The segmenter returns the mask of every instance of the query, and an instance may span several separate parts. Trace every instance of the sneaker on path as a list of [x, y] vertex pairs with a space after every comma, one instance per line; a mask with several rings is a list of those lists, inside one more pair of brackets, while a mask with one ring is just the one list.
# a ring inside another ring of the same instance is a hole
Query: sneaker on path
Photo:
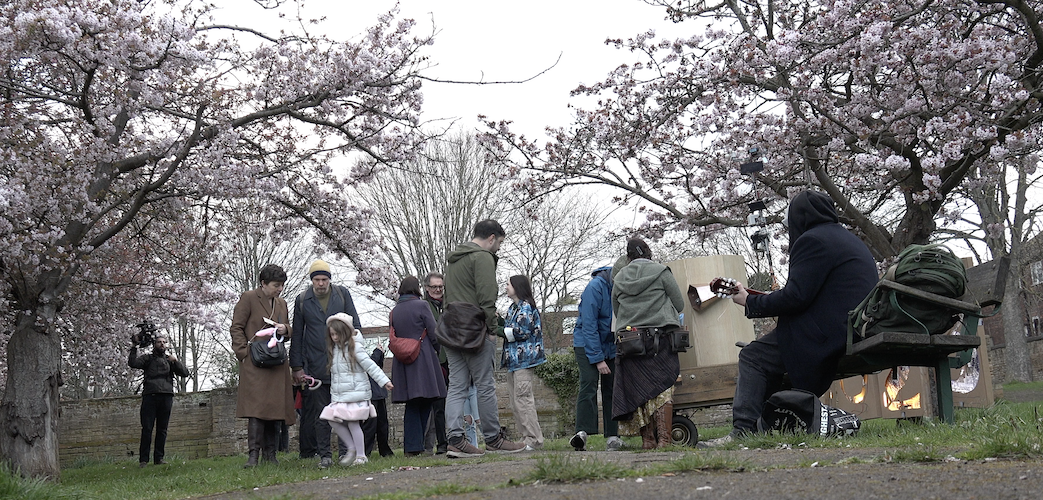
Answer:
[[523, 443], [512, 442], [501, 434], [498, 439], [497, 439], [491, 443], [486, 442], [486, 451], [493, 453], [516, 453], [524, 451], [529, 447]]
[[731, 434], [726, 435], [718, 438], [697, 442], [697, 448], [714, 448], [724, 446], [733, 442], [734, 438]]
[[623, 446], [623, 441], [617, 436], [611, 436], [606, 439], [606, 451], [619, 451]]
[[464, 438], [459, 445], [455, 445], [451, 444], [447, 445], [447, 449], [446, 456], [452, 458], [470, 458], [483, 456], [485, 452], [476, 447]]
[[585, 447], [587, 442], [588, 434], [584, 431], [578, 431], [570, 440], [570, 445], [577, 451], [585, 451]]

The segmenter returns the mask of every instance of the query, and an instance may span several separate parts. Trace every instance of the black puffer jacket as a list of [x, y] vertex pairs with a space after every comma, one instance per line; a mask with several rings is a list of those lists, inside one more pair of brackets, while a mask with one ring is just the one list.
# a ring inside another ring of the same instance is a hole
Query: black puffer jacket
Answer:
[[144, 378], [142, 394], [174, 394], [173, 379], [175, 374], [185, 378], [192, 374], [181, 361], [171, 361], [152, 352], [139, 355], [137, 346], [132, 346], [127, 362], [130, 367], [144, 370]]

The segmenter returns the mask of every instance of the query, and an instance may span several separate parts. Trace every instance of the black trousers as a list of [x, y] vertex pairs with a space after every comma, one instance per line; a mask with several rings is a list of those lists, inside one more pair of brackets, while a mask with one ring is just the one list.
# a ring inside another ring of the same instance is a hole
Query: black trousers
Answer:
[[[302, 400], [302, 409], [299, 424], [299, 442], [301, 458], [311, 458], [317, 456], [321, 458], [332, 458], [331, 441], [332, 429], [328, 421], [319, 418], [322, 411], [331, 401], [330, 385], [325, 383], [320, 387], [314, 390], [301, 390]], [[340, 456], [344, 455], [347, 451], [346, 445], [338, 439]]]
[[437, 398], [432, 402], [431, 414], [429, 418], [424, 440], [424, 447], [425, 451], [432, 451], [436, 449], [440, 451], [444, 452], [448, 443], [445, 431], [445, 404], [446, 398]]
[[165, 453], [165, 445], [172, 407], [173, 394], [143, 394], [142, 399], [140, 418], [142, 427], [139, 450], [139, 462], [146, 464], [149, 460], [153, 430], [155, 429], [155, 443], [153, 461], [158, 464], [163, 460]]
[[376, 408], [377, 416], [366, 420], [361, 423], [361, 427], [364, 435], [364, 439], [365, 455], [368, 457], [376, 446], [381, 457], [393, 456], [393, 452], [389, 445], [389, 425], [385, 400], [371, 400], [371, 404]]

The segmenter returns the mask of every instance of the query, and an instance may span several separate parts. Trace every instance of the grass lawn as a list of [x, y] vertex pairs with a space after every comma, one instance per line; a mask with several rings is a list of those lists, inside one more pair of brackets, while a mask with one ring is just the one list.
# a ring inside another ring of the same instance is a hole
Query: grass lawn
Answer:
[[[83, 462], [63, 469], [60, 484], [22, 480], [5, 469], [0, 470], [0, 498], [39, 499], [168, 499], [235, 491], [246, 491], [270, 485], [372, 473], [401, 466], [444, 466], [453, 463], [443, 456], [405, 458], [400, 452], [390, 459], [376, 458], [365, 466], [319, 470], [314, 459], [302, 460], [290, 453], [280, 455], [280, 466], [263, 466], [243, 470], [244, 456], [183, 460], [176, 456], [168, 457], [171, 465], [139, 468], [136, 461]], [[859, 435], [850, 438], [832, 439], [795, 435], [770, 435], [753, 437], [730, 445], [723, 449], [752, 448], [775, 448], [786, 444], [820, 448], [879, 448], [888, 450], [888, 460], [924, 462], [938, 461], [950, 456], [963, 459], [1002, 458], [1043, 458], [1043, 418], [1040, 401], [1016, 403], [999, 401], [988, 409], [957, 409], [955, 425], [946, 425], [930, 420], [914, 423], [882, 419], [865, 421]], [[623, 477], [644, 471], [618, 470], [611, 464], [593, 465], [590, 471], [560, 462], [568, 457], [562, 454], [546, 454], [538, 459], [529, 480], [555, 481]], [[665, 470], [731, 468], [735, 465], [718, 454], [711, 456], [695, 451], [673, 462], [654, 465]], [[1043, 391], [1043, 381], [1029, 384], [1007, 384], [1004, 388], [1005, 398], [1022, 391]], [[546, 441], [545, 449], [549, 451], [571, 450], [566, 438]], [[699, 429], [704, 439], [725, 435], [729, 428], [720, 427]], [[482, 462], [512, 460], [516, 457], [493, 455], [476, 460]], [[591, 436], [590, 449], [603, 449], [603, 436]], [[629, 449], [640, 448], [640, 438], [632, 437], [626, 439]]]

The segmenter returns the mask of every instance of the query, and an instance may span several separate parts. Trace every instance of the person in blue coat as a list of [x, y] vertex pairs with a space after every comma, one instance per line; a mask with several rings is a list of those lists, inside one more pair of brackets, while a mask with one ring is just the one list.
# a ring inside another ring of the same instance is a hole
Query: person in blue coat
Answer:
[[863, 300], [878, 281], [877, 265], [869, 250], [861, 240], [841, 225], [832, 198], [820, 192], [805, 191], [796, 195], [791, 202], [784, 224], [788, 225], [790, 262], [789, 275], [784, 288], [766, 295], [749, 295], [742, 283], [731, 300], [745, 307], [746, 316], [751, 318], [778, 317], [777, 328], [743, 348], [739, 355], [739, 373], [733, 405], [733, 430], [726, 436], [700, 444], [717, 446], [757, 430], [757, 422], [767, 398], [780, 389], [785, 374], [789, 375], [793, 388], [806, 390], [820, 396], [827, 391], [835, 375], [838, 361], [845, 351], [847, 314]]
[[582, 293], [579, 306], [579, 312], [573, 334], [574, 353], [579, 370], [579, 389], [576, 405], [576, 433], [569, 442], [578, 451], [585, 450], [588, 435], [598, 434], [597, 391], [600, 383], [602, 394], [602, 417], [607, 450], [618, 450], [622, 445], [622, 441], [618, 436], [618, 422], [611, 419], [614, 380], [610, 366], [616, 356], [616, 347], [611, 329], [612, 317], [611, 295], [612, 287], [611, 266], [604, 266], [593, 270], [590, 281]]

